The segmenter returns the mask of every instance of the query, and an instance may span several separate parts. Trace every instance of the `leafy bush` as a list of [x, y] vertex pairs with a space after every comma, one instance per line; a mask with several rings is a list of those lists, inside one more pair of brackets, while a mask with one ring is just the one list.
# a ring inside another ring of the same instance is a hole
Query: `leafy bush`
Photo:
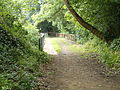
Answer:
[[120, 50], [119, 52], [120, 48], [119, 44], [120, 45], [119, 39], [114, 40], [110, 45], [97, 39], [97, 38], [92, 39], [94, 40], [90, 40], [84, 44], [84, 48], [86, 51], [91, 53], [96, 52], [99, 56], [100, 60], [108, 66], [108, 67], [113, 68], [113, 67], [117, 69], [119, 69], [120, 67]]
[[0, 86], [0, 90], [5, 90], [9, 89], [16, 90], [32, 90], [32, 88], [37, 87], [37, 77], [40, 75], [42, 75], [39, 66], [42, 63], [47, 63], [49, 60], [49, 58], [46, 53], [36, 50], [33, 50], [32, 48], [28, 50], [22, 50], [18, 48], [11, 48], [0, 45], [0, 51], [1, 49], [0, 56], [0, 80], [1, 84]]
[[114, 50], [119, 51], [120, 49], [120, 38], [118, 39], [116, 39], [112, 42], [110, 47]]
[[[28, 24], [29, 28], [26, 27], [23, 31], [28, 32], [27, 34], [25, 33], [19, 34], [22, 33], [18, 31], [14, 31], [14, 30], [10, 32], [2, 29], [1, 27], [0, 32], [0, 67], [0, 90], [5, 90], [9, 89], [14, 90], [31, 90], [36, 87], [37, 87], [37, 77], [42, 75], [42, 73], [40, 70], [39, 66], [41, 63], [45, 63], [49, 62], [49, 58], [50, 58], [47, 54], [38, 50], [38, 37], [37, 33], [38, 33], [34, 26]], [[31, 31], [27, 31], [30, 30], [31, 28]], [[12, 29], [14, 29], [13, 27]]]
[[[35, 11], [35, 8], [38, 4], [37, 0], [26, 0], [24, 3], [24, 0], [20, 0], [19, 2], [16, 0], [0, 0], [0, 43], [0, 90], [33, 90], [33, 88], [37, 87], [37, 77], [42, 75], [42, 73], [40, 70], [40, 64], [43, 63], [47, 63], [49, 60], [49, 56], [45, 53], [41, 51], [38, 50], [38, 34], [37, 29], [35, 29], [34, 25], [30, 24], [30, 21], [28, 20], [31, 20], [30, 15], [32, 13]], [[32, 1], [34, 4], [35, 5], [31, 7], [30, 3], [28, 3]]]
[[37, 30], [35, 26], [28, 22], [28, 23], [24, 25], [25, 30], [29, 33], [28, 34], [27, 37], [33, 46], [35, 45], [36, 47], [38, 44], [39, 35], [39, 31], [38, 28]]
[[106, 64], [110, 67], [117, 67], [115, 68], [120, 67], [120, 52], [118, 51], [113, 50], [109, 47], [108, 46], [103, 44], [105, 46], [103, 47], [104, 46], [100, 47], [99, 48], [98, 50], [101, 57], [102, 62]]

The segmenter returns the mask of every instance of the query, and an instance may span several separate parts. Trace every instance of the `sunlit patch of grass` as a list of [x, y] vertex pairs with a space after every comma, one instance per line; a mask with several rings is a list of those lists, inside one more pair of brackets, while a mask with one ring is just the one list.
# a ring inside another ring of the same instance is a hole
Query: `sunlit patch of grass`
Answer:
[[72, 51], [80, 54], [80, 57], [85, 58], [89, 58], [90, 60], [90, 58], [94, 59], [92, 58], [96, 59], [98, 55], [96, 54], [97, 50], [96, 48], [93, 48], [93, 46], [92, 42], [88, 42], [84, 44], [77, 44], [79, 43], [72, 44], [68, 43], [70, 44], [67, 43], [69, 49]]
[[69, 44], [69, 49], [75, 52], [83, 52], [84, 50], [84, 49], [82, 45], [73, 44], [75, 45], [70, 44], [72, 45]]
[[81, 44], [70, 44], [68, 45], [69, 49], [75, 52], [82, 53], [91, 53], [96, 51], [96, 50], [92, 48], [91, 50], [90, 48], [91, 46], [92, 45], [87, 43], [83, 45]]
[[60, 46], [60, 42], [64, 42], [64, 38], [50, 38], [50, 40], [53, 46], [56, 51], [56, 52], [60, 53], [62, 49], [61, 44]]
[[82, 45], [78, 44], [69, 44], [68, 46], [70, 50], [74, 52], [79, 53], [81, 57], [89, 59], [98, 59], [109, 67], [112, 68], [116, 68], [116, 69], [120, 68], [120, 51], [116, 51], [110, 48], [107, 44], [100, 42], [96, 41], [96, 39], [89, 41]]

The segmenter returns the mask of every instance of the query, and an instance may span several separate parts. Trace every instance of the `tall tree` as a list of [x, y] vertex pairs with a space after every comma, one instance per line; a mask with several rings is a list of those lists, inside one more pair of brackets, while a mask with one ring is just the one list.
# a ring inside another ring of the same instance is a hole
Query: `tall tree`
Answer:
[[[104, 12], [101, 14], [103, 14], [105, 18], [109, 18], [109, 21], [106, 22], [109, 22], [104, 24], [108, 25], [108, 28], [106, 29], [109, 29], [104, 32], [99, 30], [98, 29], [87, 22], [81, 17], [71, 5], [69, 0], [64, 0], [64, 2], [70, 12], [73, 16], [79, 23], [80, 24], [85, 28], [95, 35], [99, 38], [108, 42], [113, 40], [113, 39], [118, 37], [120, 36], [119, 34], [120, 32], [118, 30], [114, 30], [119, 28], [116, 27], [118, 27], [120, 23], [117, 22], [119, 22], [119, 18], [118, 17], [120, 13], [120, 11], [119, 13], [120, 7], [117, 5], [120, 5], [116, 2], [110, 1], [93, 1], [93, 3], [94, 3], [95, 2], [96, 4], [99, 3], [104, 4], [103, 7], [108, 9], [107, 10], [108, 13]], [[73, 1], [71, 2], [77, 4], [77, 2], [80, 3], [78, 2], [82, 2], [80, 1]], [[88, 1], [89, 1], [90, 4], [90, 1], [89, 0], [86, 1], [85, 4], [88, 4]], [[96, 6], [94, 4], [92, 4], [91, 8], [92, 7]], [[115, 22], [116, 24], [116, 25], [114, 24], [110, 24], [114, 22]], [[104, 15], [107, 14], [105, 15], [109, 14], [108, 17]], [[117, 8], [115, 10], [115, 4]], [[113, 13], [114, 11], [114, 16], [112, 15]], [[86, 9], [88, 9], [87, 6]], [[118, 34], [115, 33], [119, 32], [118, 33]], [[99, 9], [100, 11], [100, 6]], [[109, 10], [112, 9], [111, 11]], [[101, 10], [104, 11], [106, 10]], [[111, 18], [112, 16], [112, 20]], [[116, 31], [118, 32], [115, 32]]]
[[104, 34], [93, 26], [88, 23], [85, 21], [84, 21], [82, 17], [78, 15], [78, 14], [73, 8], [70, 4], [69, 0], [64, 0], [65, 4], [66, 5], [68, 9], [71, 13], [81, 25], [87, 29], [92, 33], [98, 37], [99, 38], [103, 40], [105, 39], [104, 36]]
[[[99, 38], [106, 41], [111, 41], [120, 36], [120, 29], [119, 31], [120, 25], [120, 6], [118, 1], [110, 0], [92, 0], [92, 3], [91, 0], [44, 0], [44, 3], [41, 4], [41, 8], [40, 12], [35, 15], [34, 16], [35, 19], [41, 22], [42, 21], [46, 20], [51, 21], [53, 25], [56, 25], [61, 32], [65, 32], [66, 34], [66, 30], [68, 33], [73, 32], [81, 31], [80, 36], [84, 33], [81, 32], [90, 32], [89, 35], [91, 35], [93, 38], [93, 35], [95, 35]], [[85, 31], [84, 28], [89, 29]], [[86, 37], [85, 35], [82, 36]], [[68, 12], [70, 11], [71, 13]], [[35, 17], [37, 16], [38, 18]], [[91, 33], [93, 34], [90, 34]]]

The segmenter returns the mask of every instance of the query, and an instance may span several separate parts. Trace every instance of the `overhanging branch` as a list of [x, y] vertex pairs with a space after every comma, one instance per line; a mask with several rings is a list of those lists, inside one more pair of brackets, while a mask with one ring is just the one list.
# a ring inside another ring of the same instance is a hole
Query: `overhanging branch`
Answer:
[[73, 8], [70, 4], [69, 0], [64, 0], [64, 2], [68, 9], [74, 17], [75, 19], [76, 17], [76, 19], [84, 28], [88, 29], [88, 30], [99, 38], [103, 40], [105, 39], [104, 36], [103, 32], [100, 31], [93, 26], [88, 23], [85, 21], [84, 21], [82, 17], [78, 15], [78, 14]]

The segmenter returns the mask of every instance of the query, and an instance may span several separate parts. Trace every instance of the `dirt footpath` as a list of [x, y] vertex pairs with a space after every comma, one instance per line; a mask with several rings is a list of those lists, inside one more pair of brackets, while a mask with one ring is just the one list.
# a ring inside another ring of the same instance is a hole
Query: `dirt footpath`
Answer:
[[60, 44], [62, 48], [62, 52], [54, 57], [55, 60], [48, 66], [47, 67], [47, 71], [45, 72], [50, 72], [48, 71], [54, 72], [54, 74], [50, 74], [46, 77], [49, 79], [46, 79], [47, 83], [47, 88], [43, 89], [39, 89], [42, 90], [120, 90], [120, 77], [119, 75], [113, 76], [107, 76], [102, 72], [104, 72], [104, 68], [102, 66], [97, 60], [91, 59], [85, 59], [80, 56], [80, 54], [73, 52], [68, 49], [67, 45], [61, 42]]

